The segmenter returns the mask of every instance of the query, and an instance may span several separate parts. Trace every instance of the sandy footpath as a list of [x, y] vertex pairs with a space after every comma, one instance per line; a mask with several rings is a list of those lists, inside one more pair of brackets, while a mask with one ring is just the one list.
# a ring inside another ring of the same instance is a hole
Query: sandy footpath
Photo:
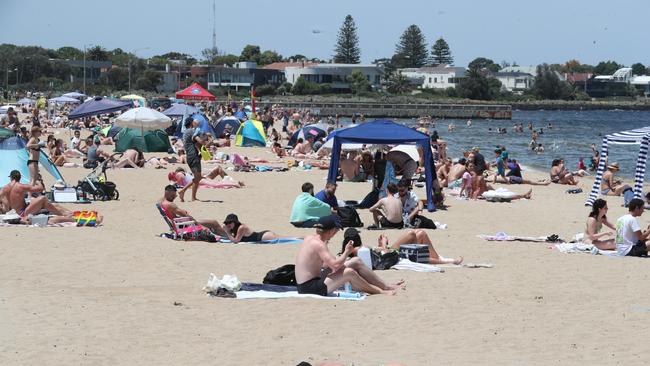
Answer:
[[[168, 229], [153, 205], [161, 197], [168, 170], [121, 170], [107, 172], [120, 192], [120, 200], [70, 208], [93, 208], [105, 216], [105, 224], [98, 228], [0, 228], [0, 365], [294, 365], [301, 361], [335, 360], [354, 365], [377, 365], [396, 360], [408, 365], [457, 364], [540, 365], [559, 364], [647, 364], [650, 358], [644, 346], [650, 319], [650, 295], [647, 290], [650, 268], [648, 260], [559, 253], [544, 243], [486, 242], [475, 235], [500, 233], [533, 236], [557, 234], [566, 239], [583, 229], [588, 210], [583, 206], [591, 181], [585, 178], [581, 184], [585, 194], [566, 195], [566, 186], [533, 187], [533, 199], [506, 203], [475, 202], [448, 198], [449, 209], [426, 215], [449, 226], [448, 230], [428, 230], [437, 250], [446, 257], [464, 256], [467, 262], [492, 262], [493, 269], [447, 268], [445, 272], [430, 274], [388, 270], [380, 275], [390, 281], [405, 279], [407, 287], [395, 297], [375, 296], [359, 302], [304, 299], [242, 300], [208, 298], [200, 291], [210, 274], [235, 274], [243, 281], [260, 282], [268, 270], [294, 261], [298, 245], [273, 245], [265, 246], [176, 242], [156, 236]], [[287, 222], [291, 206], [303, 182], [310, 181], [318, 188], [324, 186], [326, 170], [231, 174], [246, 183], [245, 189], [199, 190], [199, 198], [211, 201], [180, 204], [196, 217], [222, 219], [232, 211], [255, 230], [270, 229], [281, 234], [303, 236], [312, 230], [294, 228]], [[368, 183], [340, 183], [338, 198], [360, 200], [370, 188]], [[609, 198], [611, 220], [623, 214], [622, 198]], [[272, 158], [266, 149], [224, 149], [242, 152], [251, 157]], [[83, 169], [61, 169], [67, 180], [74, 183], [88, 171]], [[363, 241], [374, 245], [380, 232], [362, 230]], [[335, 254], [340, 248], [342, 236], [340, 232], [329, 246]], [[359, 212], [366, 226], [373, 220], [366, 209]], [[394, 241], [400, 231], [383, 231]], [[527, 186], [515, 186], [511, 190], [524, 193]], [[649, 217], [640, 220], [644, 228]]]

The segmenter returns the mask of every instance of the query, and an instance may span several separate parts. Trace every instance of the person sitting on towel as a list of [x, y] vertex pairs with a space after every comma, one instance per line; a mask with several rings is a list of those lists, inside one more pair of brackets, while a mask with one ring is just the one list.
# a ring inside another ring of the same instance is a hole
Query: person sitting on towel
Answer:
[[329, 241], [342, 228], [337, 216], [331, 215], [320, 218], [315, 227], [317, 233], [306, 237], [300, 247], [296, 258], [295, 271], [298, 294], [312, 294], [326, 296], [341, 287], [348, 281], [351, 285], [353, 290], [370, 294], [385, 294], [394, 295], [401, 284], [388, 285], [384, 282], [358, 258], [346, 261], [353, 249], [353, 243], [348, 241], [342, 256], [334, 257], [330, 252], [328, 246]]
[[302, 185], [302, 192], [295, 200], [292, 207], [290, 219], [291, 224], [296, 227], [307, 228], [313, 227], [318, 221], [320, 217], [331, 215], [331, 210], [329, 205], [314, 197], [314, 189], [313, 184], [307, 182]]
[[335, 195], [337, 187], [337, 184], [334, 182], [327, 182], [325, 188], [317, 193], [316, 192], [315, 198], [316, 198], [330, 206], [332, 213], [336, 213], [338, 209], [338, 200]]
[[650, 248], [650, 244], [647, 243], [650, 236], [650, 226], [644, 231], [642, 231], [636, 218], [641, 216], [644, 211], [644, 203], [642, 199], [635, 198], [630, 201], [628, 205], [629, 213], [619, 218], [616, 224], [616, 237], [615, 241], [617, 254], [621, 256], [629, 256], [646, 257]]
[[[431, 239], [424, 230], [418, 229], [412, 229], [402, 233], [393, 244], [390, 244], [386, 235], [382, 234], [377, 238], [378, 246], [371, 249], [384, 253], [394, 250], [399, 251], [400, 245], [411, 244], [420, 244], [427, 245], [429, 249], [429, 264], [455, 264], [457, 265], [463, 262], [463, 257], [454, 258], [447, 258], [440, 256], [434, 248]], [[353, 248], [349, 255], [351, 257], [356, 257], [359, 248], [363, 245], [361, 240], [360, 233], [356, 228], [348, 228], [345, 232], [340, 256], [343, 253], [348, 242], [352, 242]]]
[[388, 195], [380, 200], [368, 210], [373, 214], [374, 226], [373, 228], [395, 228], [399, 229], [403, 228], [403, 220], [402, 213], [403, 209], [401, 200], [394, 196], [399, 192], [396, 184], [392, 183], [387, 186]]

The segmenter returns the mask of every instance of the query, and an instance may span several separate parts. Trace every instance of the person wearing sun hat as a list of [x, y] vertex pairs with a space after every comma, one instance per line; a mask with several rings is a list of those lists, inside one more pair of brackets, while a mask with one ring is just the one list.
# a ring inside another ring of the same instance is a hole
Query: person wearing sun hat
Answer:
[[300, 246], [295, 265], [295, 272], [298, 292], [302, 294], [311, 294], [326, 296], [339, 288], [349, 281], [353, 290], [370, 294], [387, 294], [394, 295], [399, 285], [387, 285], [370, 269], [358, 258], [354, 258], [346, 262], [346, 260], [354, 250], [354, 241], [350, 239], [345, 246], [342, 254], [336, 257], [331, 254], [328, 247], [329, 242], [338, 232], [342, 227], [337, 215], [329, 215], [320, 218], [315, 226], [317, 233], [306, 237]]
[[607, 165], [607, 170], [603, 173], [602, 177], [601, 186], [601, 194], [609, 196], [620, 196], [626, 189], [631, 188], [627, 185], [624, 185], [620, 180], [615, 178], [615, 173], [621, 170], [617, 161]]

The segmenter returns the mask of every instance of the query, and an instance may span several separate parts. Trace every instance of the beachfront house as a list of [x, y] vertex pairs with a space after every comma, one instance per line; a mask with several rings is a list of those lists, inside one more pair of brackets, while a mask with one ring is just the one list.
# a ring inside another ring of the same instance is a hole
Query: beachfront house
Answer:
[[231, 87], [238, 91], [241, 88], [248, 89], [253, 85], [261, 85], [268, 84], [278, 86], [285, 81], [282, 72], [274, 69], [258, 68], [255, 62], [248, 61], [235, 63], [233, 67], [223, 66], [211, 66], [206, 70], [205, 77], [209, 89], [220, 87]]
[[534, 83], [535, 76], [529, 73], [512, 71], [503, 72], [498, 72], [492, 73], [489, 75], [500, 81], [502, 85], [502, 89], [511, 92], [520, 93], [527, 89], [531, 88]]
[[382, 67], [374, 64], [346, 64], [324, 63], [315, 64], [300, 66], [290, 66], [284, 68], [284, 75], [287, 82], [294, 84], [301, 77], [307, 81], [319, 84], [329, 84], [332, 89], [337, 90], [349, 90], [350, 86], [347, 80], [353, 71], [357, 70], [365, 74], [372, 88], [378, 88], [380, 84], [384, 72]]
[[586, 92], [591, 97], [627, 96], [635, 94], [635, 89], [647, 96], [650, 94], [650, 77], [646, 76], [633, 75], [632, 68], [626, 67], [617, 70], [611, 75], [599, 75], [592, 78], [587, 81]]
[[461, 67], [456, 67], [448, 65], [441, 65], [433, 67], [409, 68], [399, 69], [398, 72], [407, 78], [413, 86], [423, 89], [441, 89], [454, 88], [461, 79], [465, 77], [466, 73], [466, 69]]

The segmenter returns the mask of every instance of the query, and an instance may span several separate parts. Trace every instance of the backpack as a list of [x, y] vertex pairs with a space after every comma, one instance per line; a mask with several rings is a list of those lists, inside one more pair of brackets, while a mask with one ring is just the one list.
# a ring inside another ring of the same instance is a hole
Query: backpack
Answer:
[[268, 271], [266, 275], [263, 280], [263, 284], [269, 284], [287, 286], [297, 286], [295, 275], [295, 265], [291, 264], [287, 264], [275, 269]]
[[364, 225], [359, 216], [355, 208], [347, 206], [339, 207], [337, 211], [340, 222], [343, 227], [363, 227]]
[[370, 250], [371, 256], [372, 266], [373, 270], [386, 270], [391, 268], [391, 267], [399, 262], [399, 256], [398, 252], [394, 250], [384, 254], [382, 254], [374, 250]]

